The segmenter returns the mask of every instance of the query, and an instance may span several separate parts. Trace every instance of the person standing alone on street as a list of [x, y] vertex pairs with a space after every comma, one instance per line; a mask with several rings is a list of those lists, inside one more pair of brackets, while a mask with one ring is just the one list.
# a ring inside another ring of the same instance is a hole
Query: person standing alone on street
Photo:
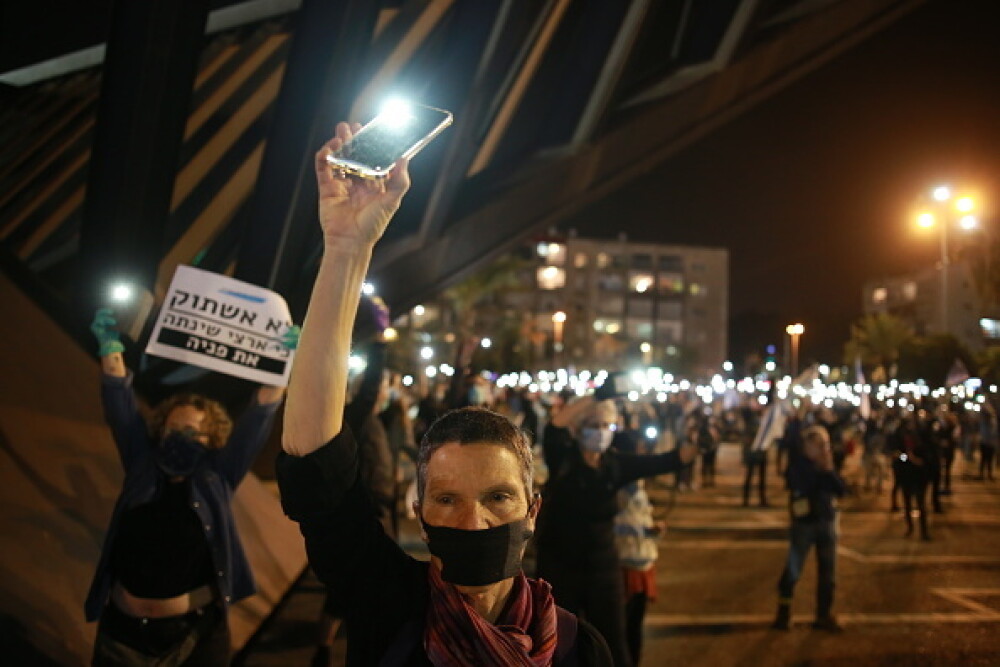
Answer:
[[810, 549], [815, 545], [818, 568], [816, 621], [812, 624], [814, 628], [835, 632], [841, 631], [842, 627], [831, 611], [834, 598], [838, 520], [837, 499], [845, 493], [845, 483], [835, 471], [828, 432], [821, 426], [813, 426], [803, 430], [801, 451], [790, 451], [791, 458], [786, 475], [790, 496], [789, 505], [791, 515], [790, 544], [786, 565], [779, 581], [779, 603], [773, 629], [789, 630], [791, 623], [791, 604], [794, 588], [800, 576]]

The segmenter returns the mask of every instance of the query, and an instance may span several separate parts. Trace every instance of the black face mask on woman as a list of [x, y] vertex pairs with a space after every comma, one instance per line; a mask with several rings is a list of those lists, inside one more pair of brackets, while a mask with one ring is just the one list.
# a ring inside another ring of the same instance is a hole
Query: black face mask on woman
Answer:
[[442, 561], [442, 580], [453, 584], [467, 586], [481, 586], [490, 584], [515, 576], [521, 569], [521, 559], [524, 546], [534, 533], [528, 528], [528, 517], [484, 530], [468, 530], [430, 525], [420, 520], [428, 538], [429, 551]]
[[169, 431], [162, 441], [156, 453], [156, 462], [161, 471], [169, 477], [188, 477], [193, 473], [207, 452], [206, 447], [188, 433], [181, 431]]

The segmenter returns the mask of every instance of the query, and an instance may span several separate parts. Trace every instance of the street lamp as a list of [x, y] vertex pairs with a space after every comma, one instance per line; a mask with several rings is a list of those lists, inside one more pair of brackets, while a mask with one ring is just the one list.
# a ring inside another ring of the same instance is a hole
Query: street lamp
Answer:
[[804, 325], [800, 323], [796, 323], [786, 326], [785, 331], [790, 336], [791, 342], [791, 355], [792, 377], [798, 376], [798, 361], [799, 339], [804, 332]]
[[640, 346], [640, 350], [642, 354], [643, 363], [648, 366], [651, 362], [652, 345], [648, 342], [642, 342]]
[[563, 328], [567, 317], [565, 312], [561, 311], [555, 311], [552, 316], [554, 336], [554, 366], [558, 366], [563, 345]]
[[[965, 231], [975, 230], [978, 226], [978, 219], [970, 213], [976, 208], [974, 199], [968, 196], [954, 197], [952, 189], [945, 185], [939, 185], [931, 190], [931, 199], [936, 203], [937, 215], [930, 211], [921, 211], [915, 219], [918, 226], [927, 229], [937, 227], [939, 231], [940, 245], [941, 286], [940, 307], [941, 331], [946, 334], [949, 330], [949, 270], [948, 227], [956, 218], [960, 228]], [[954, 212], [948, 207], [948, 203], [953, 201]]]

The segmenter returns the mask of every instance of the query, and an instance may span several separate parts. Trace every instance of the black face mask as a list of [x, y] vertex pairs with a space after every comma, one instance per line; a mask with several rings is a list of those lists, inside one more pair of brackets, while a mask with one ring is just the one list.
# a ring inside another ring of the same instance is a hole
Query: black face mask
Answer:
[[207, 452], [206, 448], [196, 439], [182, 431], [170, 431], [166, 435], [156, 453], [156, 462], [161, 471], [169, 477], [188, 477], [193, 473], [204, 456]]
[[468, 530], [428, 525], [421, 518], [421, 523], [427, 535], [430, 552], [442, 561], [442, 579], [453, 584], [467, 586], [481, 586], [490, 584], [515, 576], [521, 569], [521, 559], [524, 546], [534, 533], [527, 527], [528, 518], [481, 530]]

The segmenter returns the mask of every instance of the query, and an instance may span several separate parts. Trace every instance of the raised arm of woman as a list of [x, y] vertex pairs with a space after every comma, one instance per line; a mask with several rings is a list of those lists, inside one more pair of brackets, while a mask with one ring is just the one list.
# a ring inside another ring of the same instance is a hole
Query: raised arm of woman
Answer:
[[406, 161], [399, 161], [387, 179], [380, 181], [362, 180], [334, 171], [326, 157], [348, 141], [360, 127], [339, 123], [334, 137], [316, 154], [315, 165], [319, 194], [319, 217], [323, 232], [323, 254], [303, 325], [295, 362], [291, 375], [286, 403], [282, 442], [284, 451], [301, 457], [321, 447], [337, 435], [342, 429], [352, 328], [364, 280], [374, 247], [400, 203], [410, 183]]

